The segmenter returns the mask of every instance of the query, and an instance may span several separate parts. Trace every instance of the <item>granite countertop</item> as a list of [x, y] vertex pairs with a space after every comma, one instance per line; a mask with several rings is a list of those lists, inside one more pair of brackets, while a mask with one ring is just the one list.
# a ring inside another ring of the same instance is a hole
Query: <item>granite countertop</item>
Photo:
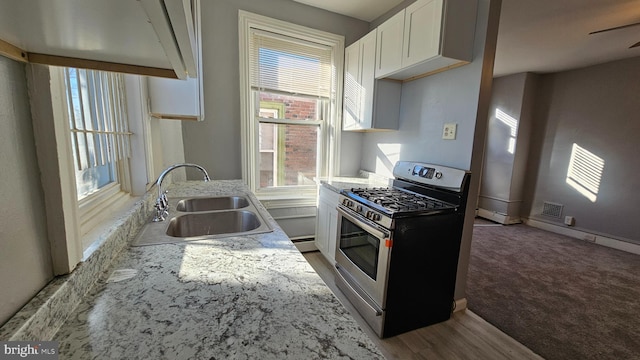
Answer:
[[[129, 248], [116, 259], [110, 271], [101, 278], [54, 337], [60, 344], [61, 358], [184, 359], [384, 359], [379, 351], [262, 206], [255, 200], [258, 209], [274, 228], [272, 233]], [[169, 188], [169, 196], [213, 196], [248, 191], [240, 181], [183, 182]]]
[[389, 184], [389, 179], [381, 176], [361, 171], [360, 176], [347, 177], [345, 176], [322, 178], [319, 179], [320, 184], [325, 186], [331, 190], [337, 192], [346, 189], [366, 187], [387, 187]]

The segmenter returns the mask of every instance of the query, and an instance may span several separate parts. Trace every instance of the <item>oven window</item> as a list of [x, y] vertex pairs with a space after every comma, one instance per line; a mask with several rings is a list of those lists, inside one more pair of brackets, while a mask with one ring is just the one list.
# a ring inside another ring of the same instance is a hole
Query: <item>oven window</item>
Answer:
[[376, 237], [371, 235], [367, 232], [347, 219], [343, 217], [341, 223], [341, 227], [339, 245], [341, 251], [357, 266], [370, 277], [375, 281], [377, 276], [378, 255], [380, 246], [380, 240]]

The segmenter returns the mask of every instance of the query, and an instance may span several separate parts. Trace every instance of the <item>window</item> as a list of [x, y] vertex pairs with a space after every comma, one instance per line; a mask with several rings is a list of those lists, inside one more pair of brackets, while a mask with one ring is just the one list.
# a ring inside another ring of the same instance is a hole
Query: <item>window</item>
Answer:
[[70, 134], [70, 144], [75, 172], [76, 191], [78, 202], [81, 233], [85, 233], [103, 219], [99, 216], [106, 206], [114, 206], [118, 200], [122, 200], [130, 188], [128, 159], [130, 155], [130, 136], [125, 96], [124, 78], [123, 74], [72, 68], [61, 69], [64, 82], [66, 110]]
[[340, 107], [341, 76], [344, 41], [343, 37], [240, 11], [241, 30], [240, 34], [242, 107], [243, 177], [253, 191], [260, 196], [297, 194], [315, 196], [315, 185], [314, 178], [328, 175], [334, 170], [330, 167], [336, 157], [339, 132], [339, 126], [336, 126]]
[[129, 135], [124, 96], [123, 75], [119, 74], [72, 68], [64, 68], [64, 74], [69, 125], [71, 133], [71, 143], [76, 173], [76, 189], [79, 201], [110, 185], [119, 185], [118, 172], [118, 163], [129, 157]]

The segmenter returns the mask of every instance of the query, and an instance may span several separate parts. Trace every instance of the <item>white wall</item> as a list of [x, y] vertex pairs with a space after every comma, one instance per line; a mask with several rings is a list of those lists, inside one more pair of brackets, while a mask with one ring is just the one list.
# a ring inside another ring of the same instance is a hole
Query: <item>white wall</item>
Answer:
[[4, 323], [52, 279], [53, 274], [47, 234], [43, 195], [40, 183], [40, 175], [36, 158], [34, 139], [25, 72], [25, 65], [0, 56], [0, 184], [0, 275], [0, 325]]
[[[214, 179], [241, 179], [240, 108], [238, 33], [238, 9], [345, 36], [347, 46], [368, 32], [368, 23], [287, 0], [202, 0], [202, 34], [204, 97], [206, 119], [202, 122], [183, 122], [183, 132], [186, 161], [203, 165]], [[353, 160], [354, 156], [359, 159], [359, 144], [357, 134], [347, 134], [343, 142], [347, 150], [344, 154], [350, 157], [345, 163], [345, 172], [356, 173], [358, 163]]]

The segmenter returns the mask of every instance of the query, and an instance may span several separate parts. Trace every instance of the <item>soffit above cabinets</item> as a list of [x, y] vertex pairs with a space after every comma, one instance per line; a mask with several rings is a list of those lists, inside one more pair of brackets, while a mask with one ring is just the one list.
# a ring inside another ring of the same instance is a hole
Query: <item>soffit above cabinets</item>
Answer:
[[[175, 2], [190, 8], [192, 0], [20, 0], [0, 0], [0, 39], [30, 54], [42, 54], [60, 57], [172, 70], [175, 77], [183, 78], [187, 77], [187, 69], [193, 69], [193, 48], [194, 42], [188, 39], [181, 45], [176, 39], [184, 39], [185, 28], [193, 34], [192, 18], [172, 24], [163, 1]], [[180, 10], [181, 6], [171, 6]], [[186, 13], [183, 7], [182, 16]]]
[[352, 17], [369, 22], [377, 18], [390, 10], [394, 7], [400, 4], [404, 0], [294, 0], [294, 1], [315, 7]]

